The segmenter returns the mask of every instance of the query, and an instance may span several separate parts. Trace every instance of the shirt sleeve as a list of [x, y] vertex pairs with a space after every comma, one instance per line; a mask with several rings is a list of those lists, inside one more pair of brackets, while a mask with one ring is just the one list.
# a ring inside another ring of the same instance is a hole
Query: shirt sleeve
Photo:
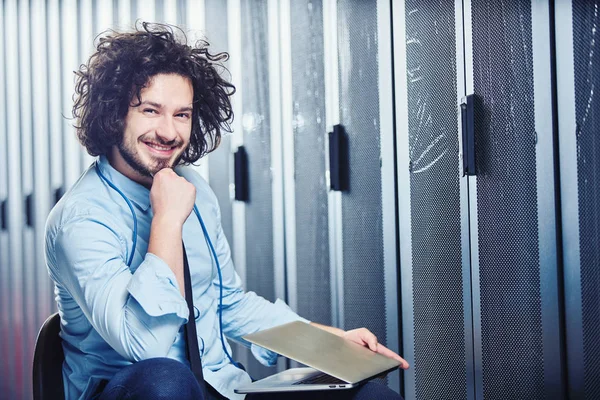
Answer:
[[[253, 292], [244, 292], [240, 277], [236, 272], [232, 261], [230, 248], [221, 226], [219, 212], [217, 207], [217, 237], [215, 249], [221, 269], [223, 290], [223, 306], [222, 313], [224, 333], [229, 337], [246, 345], [251, 345], [242, 339], [242, 336], [276, 326], [295, 321], [310, 322], [296, 314], [283, 300], [277, 299], [274, 304]], [[278, 354], [252, 344], [251, 349], [255, 357], [264, 365], [275, 365]], [[217, 276], [213, 283], [219, 291], [219, 280]]]
[[57, 230], [54, 242], [49, 244], [48, 254], [50, 272], [54, 279], [66, 288], [82, 310], [93, 327], [107, 343], [126, 359], [134, 361], [155, 357], [165, 357], [171, 347], [182, 324], [187, 322], [188, 312], [187, 305], [178, 288], [176, 278], [167, 264], [158, 257], [149, 252], [133, 274], [124, 261], [126, 243], [108, 224], [87, 216], [79, 216], [71, 219]]

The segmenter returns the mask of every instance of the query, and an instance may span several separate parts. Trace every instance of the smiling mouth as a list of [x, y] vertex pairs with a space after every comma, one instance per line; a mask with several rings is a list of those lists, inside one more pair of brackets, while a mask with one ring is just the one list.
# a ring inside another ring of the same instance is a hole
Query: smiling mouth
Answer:
[[151, 151], [153, 153], [161, 155], [169, 155], [178, 147], [177, 145], [173, 146], [169, 146], [163, 145], [157, 143], [149, 142], [144, 142], [144, 143]]

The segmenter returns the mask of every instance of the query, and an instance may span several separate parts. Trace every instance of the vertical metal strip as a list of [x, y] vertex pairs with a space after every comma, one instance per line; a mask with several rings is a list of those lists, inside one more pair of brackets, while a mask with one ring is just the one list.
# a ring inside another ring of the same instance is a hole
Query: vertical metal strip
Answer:
[[[48, 74], [47, 46], [45, 42], [46, 34], [46, 2], [42, 0], [33, 0], [31, 12], [32, 52], [32, 65], [36, 65], [36, 72], [32, 74], [32, 81], [35, 93], [33, 100], [33, 114], [35, 118], [33, 122], [33, 169], [34, 173], [33, 180], [35, 189], [34, 204], [34, 217], [35, 237], [34, 241], [35, 255], [35, 269], [37, 301], [35, 305], [36, 312], [36, 327], [39, 327], [50, 314], [52, 305], [47, 301], [50, 297], [50, 290], [49, 279], [45, 265], [44, 245], [45, 227], [45, 221], [51, 206], [50, 182], [49, 167], [50, 161], [48, 128], [49, 124], [48, 111], [49, 98], [48, 93], [48, 83], [51, 79]], [[34, 335], [38, 330], [34, 329]]]
[[[184, 21], [177, 21], [178, 23], [183, 24], [187, 28], [188, 42], [189, 45], [194, 45], [196, 41], [204, 39], [204, 34], [206, 23], [205, 18], [206, 14], [205, 9], [205, 0], [186, 0], [186, 12]], [[171, 1], [167, 4], [171, 5], [175, 2]], [[208, 175], [204, 176], [206, 179], [208, 179]]]
[[[61, 48], [66, 50], [61, 52], [62, 84], [62, 115], [68, 117], [72, 117], [72, 97], [74, 93], [74, 86], [75, 78], [73, 71], [78, 70], [78, 53], [77, 49], [78, 4], [77, 0], [62, 0], [61, 5]], [[79, 160], [80, 146], [77, 140], [72, 120], [65, 118], [63, 121], [63, 142], [64, 146], [63, 153], [65, 156], [63, 160], [63, 170], [65, 186], [66, 191], [73, 185], [80, 175], [80, 165]]]
[[51, 206], [54, 204], [54, 196], [60, 193], [64, 189], [63, 172], [63, 145], [62, 126], [63, 122], [61, 100], [62, 91], [61, 57], [60, 14], [60, 9], [59, 0], [49, 0], [47, 3], [47, 39], [46, 44], [48, 54], [55, 55], [52, 57], [48, 57], [48, 76], [51, 77], [48, 81], [48, 108], [49, 118], [50, 184], [52, 200]]
[[[271, 169], [272, 211], [274, 292], [275, 297], [286, 301], [286, 244], [286, 234], [284, 222], [284, 216], [287, 210], [284, 206], [284, 184], [283, 180], [284, 170], [283, 147], [283, 137], [288, 127], [283, 125], [283, 115], [291, 105], [291, 89], [284, 93], [282, 86], [282, 75], [287, 72], [284, 68], [291, 68], [287, 58], [292, 56], [284, 53], [289, 50], [290, 42], [280, 42], [281, 27], [289, 26], [289, 22], [280, 21], [283, 15], [284, 4], [280, 13], [279, 0], [268, 0], [268, 35], [269, 111], [270, 125]], [[277, 366], [280, 371], [286, 369], [286, 359], [280, 358]], [[293, 156], [287, 158], [286, 162], [293, 161]], [[287, 181], [286, 187], [294, 182]], [[293, 221], [286, 221], [286, 223], [293, 223]], [[283, 64], [287, 61], [287, 65]]]
[[[242, 121], [243, 109], [242, 94], [244, 89], [242, 79], [241, 17], [240, 0], [228, 0], [228, 19], [230, 28], [229, 37], [229, 46], [231, 58], [229, 62], [232, 80], [236, 88], [236, 93], [231, 97], [233, 107], [236, 117], [232, 123], [233, 133], [231, 143], [233, 152], [244, 143]], [[234, 227], [234, 244], [233, 255], [237, 271], [245, 287], [246, 287], [246, 269], [245, 206], [244, 202], [234, 201], [232, 208], [232, 217], [235, 222]]]
[[578, 399], [585, 397], [585, 382], [583, 334], [581, 263], [580, 252], [578, 166], [577, 132], [575, 103], [575, 82], [572, 2], [567, 0], [555, 1], [555, 11], [556, 65], [559, 145], [560, 151], [560, 182], [564, 276], [564, 288], [566, 339], [569, 398]]
[[164, 4], [165, 0], [154, 0], [154, 17], [152, 22], [156, 23], [160, 23], [164, 22]]
[[36, 322], [36, 307], [37, 301], [35, 267], [35, 250], [33, 223], [33, 202], [30, 196], [34, 196], [33, 179], [33, 154], [32, 83], [30, 21], [30, 2], [20, 1], [18, 5], [19, 80], [20, 98], [20, 131], [18, 135], [20, 139], [22, 194], [21, 202], [26, 203], [22, 235], [23, 245], [21, 249], [23, 261], [19, 269], [14, 267], [16, 272], [22, 274], [22, 286], [17, 290], [22, 290], [24, 295], [24, 309], [14, 311], [23, 313], [24, 323], [23, 335], [24, 347], [24, 353], [19, 366], [23, 371], [24, 380], [22, 394], [27, 397], [31, 391], [30, 381], [31, 373], [27, 360], [32, 359], [33, 351], [33, 345], [37, 331]]
[[[177, 0], [164, 0], [163, 2], [162, 21], [168, 24], [172, 24], [174, 25], [179, 24], [184, 21], [178, 21], [177, 4]], [[195, 17], [200, 20], [204, 20], [204, 14], [198, 15]]]
[[[114, 29], [115, 25], [115, 21], [113, 19], [113, 3], [109, 1], [94, 0], [95, 19], [93, 36], [92, 39], [101, 33], [109, 29]], [[89, 51], [93, 51], [95, 47], [90, 47]], [[83, 57], [86, 57], [85, 52]]]
[[140, 22], [151, 22], [149, 23], [155, 22], [156, 17], [155, 6], [155, 0], [138, 0], [136, 3], [136, 12], [134, 13], [136, 20], [140, 18]]
[[[469, 400], [476, 398], [475, 387], [474, 337], [473, 326], [472, 278], [471, 271], [470, 226], [469, 191], [469, 178], [465, 176], [460, 178], [460, 207], [461, 229], [461, 244], [463, 296], [465, 351], [466, 382], [467, 394]], [[462, 0], [455, 0], [455, 21], [457, 72], [457, 97], [456, 101], [457, 109], [458, 132], [459, 152], [458, 174], [462, 177], [462, 161], [463, 157], [462, 150], [462, 120], [457, 108], [463, 97], [471, 93], [466, 90], [465, 27], [464, 5]]]
[[[206, 15], [205, 9], [206, 5], [204, 0], [186, 0], [186, 9], [185, 20], [176, 22], [183, 25], [187, 28], [188, 42], [189, 45], [194, 45], [196, 41], [204, 39], [204, 33], [206, 25], [205, 17]], [[172, 7], [175, 2], [170, 0], [167, 4]]]
[[[327, 132], [322, 133], [326, 135], [333, 130], [333, 126], [339, 124], [339, 78], [338, 61], [337, 2], [333, 0], [324, 0], [323, 9], [324, 50], [325, 58], [325, 86], [326, 122]], [[328, 196], [329, 236], [331, 299], [331, 313], [333, 325], [344, 329], [343, 289], [342, 224], [342, 205], [340, 192], [330, 191]], [[326, 174], [329, 186], [329, 157], [328, 140], [325, 140], [326, 146], [325, 154], [326, 160]]]
[[[400, 351], [399, 335], [398, 280], [396, 221], [396, 199], [394, 161], [395, 156], [394, 141], [394, 94], [392, 70], [392, 21], [390, 0], [377, 0], [377, 23], [378, 61], [379, 115], [381, 138], [381, 168], [383, 252], [384, 270], [386, 333], [386, 346], [396, 352]], [[397, 369], [388, 375], [388, 386], [397, 392], [400, 392], [400, 373]]]
[[271, 155], [272, 213], [274, 272], [275, 297], [285, 299], [285, 286], [284, 271], [285, 255], [284, 249], [285, 243], [284, 235], [283, 182], [282, 135], [282, 120], [281, 115], [284, 108], [281, 104], [283, 100], [281, 88], [280, 41], [278, 0], [268, 0], [267, 8], [268, 28], [268, 42], [269, 104], [269, 112], [271, 131], [270, 137], [271, 143]]
[[23, 371], [20, 367], [18, 360], [22, 359], [24, 350], [23, 285], [21, 273], [23, 269], [23, 226], [24, 204], [22, 195], [20, 138], [21, 134], [19, 117], [20, 113], [19, 62], [18, 41], [14, 39], [19, 37], [17, 4], [17, 0], [5, 0], [4, 38], [14, 38], [5, 42], [6, 95], [10, 94], [10, 101], [6, 102], [7, 151], [8, 167], [8, 205], [7, 209], [10, 252], [9, 265], [9, 279], [10, 283], [9, 298], [9, 319], [11, 323], [8, 339], [10, 344], [8, 357], [13, 367], [9, 370], [12, 393], [13, 397], [21, 397], [24, 383]]
[[[78, 21], [79, 35], [79, 63], [86, 63], [88, 59], [94, 51], [94, 41], [96, 26], [98, 25], [94, 19], [94, 9], [92, 0], [79, 0], [79, 17]], [[83, 147], [79, 147], [79, 173], [84, 170], [87, 169], [94, 160]], [[106, 6], [108, 5], [112, 6], [112, 2], [108, 1], [102, 1]]]
[[[241, 7], [240, 0], [227, 0], [228, 25], [229, 27], [228, 43], [229, 53], [231, 57], [229, 61], [229, 69], [231, 73], [231, 80], [236, 88], [236, 92], [231, 99], [233, 109], [236, 116], [232, 124], [233, 133], [230, 141], [232, 153], [242, 144], [244, 139], [242, 123], [243, 107], [242, 94], [244, 89], [242, 79], [242, 48], [241, 25]], [[233, 200], [232, 207], [233, 233], [233, 246], [232, 253], [237, 272], [241, 279], [244, 289], [247, 288], [246, 265], [246, 216], [245, 203]], [[249, 355], [249, 351], [240, 351], [236, 356], [237, 360], [243, 364], [248, 365]], [[232, 166], [229, 171], [233, 171]]]
[[[205, 23], [205, 0], [187, 0], [186, 4], [187, 12], [185, 15], [186, 20], [182, 21], [187, 29], [188, 40], [188, 44], [193, 45], [199, 40], [204, 39]], [[197, 162], [197, 165], [191, 166], [208, 182], [209, 180], [209, 165], [208, 158], [204, 157]]]
[[[279, 31], [280, 42], [271, 45], [279, 45], [281, 56], [280, 71], [281, 94], [279, 110], [271, 109], [271, 118], [272, 130], [276, 130], [276, 110], [281, 114], [281, 139], [282, 149], [277, 156], [275, 147], [275, 138], [272, 138], [272, 158], [274, 162], [277, 157], [281, 160], [284, 200], [283, 207], [285, 211], [285, 239], [278, 243], [274, 243], [274, 246], [280, 245], [283, 249], [285, 245], [285, 260], [281, 260], [283, 265], [285, 261], [285, 269], [280, 270], [281, 278], [285, 280], [287, 274], [287, 302], [293, 310], [298, 311], [296, 230], [295, 167], [293, 119], [292, 61], [291, 46], [291, 17], [290, 0], [282, 0], [279, 5]], [[276, 97], [271, 97], [271, 104], [277, 102]], [[280, 269], [275, 263], [276, 272]], [[277, 170], [277, 166], [273, 164], [273, 169]]]
[[127, 29], [127, 30], [132, 29], [135, 21], [131, 19], [131, 5], [130, 0], [118, 0], [118, 28], [122, 30]]
[[[4, 393], [11, 394], [12, 381], [12, 365], [11, 350], [12, 344], [10, 333], [12, 329], [12, 322], [10, 318], [10, 301], [11, 289], [9, 278], [9, 236], [8, 232], [0, 229], [0, 349], [5, 355], [0, 363], [0, 386]], [[5, 55], [5, 15], [4, 4], [0, 2], [0, 205], [7, 205], [9, 173], [8, 166], [7, 132], [6, 95], [6, 86], [5, 65], [7, 61]], [[2, 224], [8, 227], [8, 220], [1, 220]], [[8, 219], [8, 209], [5, 210], [4, 218]]]
[[397, 166], [399, 243], [400, 249], [400, 280], [402, 327], [402, 340], [403, 356], [412, 367], [404, 372], [404, 399], [409, 400], [416, 399], [416, 386], [414, 342], [414, 313], [413, 300], [411, 210], [410, 200], [411, 196], [409, 162], [409, 129], [407, 73], [406, 34], [406, 13], [404, 1], [393, 2], [394, 67], [395, 85], [396, 141]]
[[[474, 374], [475, 399], [483, 399], [483, 364], [481, 325], [480, 294], [478, 229], [477, 220], [477, 176], [471, 176], [462, 179], [467, 181], [470, 249], [471, 277], [471, 299], [473, 343]], [[465, 78], [464, 86], [467, 95], [474, 93], [473, 63], [471, 0], [463, 0], [463, 14], [464, 46]]]
[[566, 395], [563, 383], [563, 355], [560, 350], [562, 341], [559, 317], [559, 293], [556, 224], [556, 212], [555, 195], [553, 119], [548, 117], [552, 114], [552, 91], [550, 33], [550, 9], [548, 0], [532, 0], [532, 41], [535, 117], [535, 129], [537, 137], [536, 161], [537, 177], [538, 221], [541, 303], [544, 357], [544, 380], [548, 398], [561, 399]]

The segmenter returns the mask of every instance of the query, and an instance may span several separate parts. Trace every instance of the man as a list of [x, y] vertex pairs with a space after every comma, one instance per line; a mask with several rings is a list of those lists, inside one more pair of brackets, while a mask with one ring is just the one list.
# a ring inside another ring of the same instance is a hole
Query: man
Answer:
[[[77, 120], [77, 137], [90, 154], [99, 158], [51, 211], [46, 228], [46, 255], [50, 275], [55, 282], [65, 357], [63, 376], [67, 399], [171, 398], [180, 399], [243, 398], [232, 390], [250, 381], [248, 374], [231, 360], [231, 349], [221, 335], [240, 341], [243, 335], [302, 318], [280, 300], [271, 303], [251, 292], [244, 293], [232, 263], [229, 246], [221, 228], [218, 201], [205, 181], [187, 166], [218, 146], [222, 129], [228, 130], [233, 116], [229, 99], [235, 88], [219, 76], [217, 69], [226, 54], [211, 55], [203, 41], [192, 48], [177, 38], [170, 26], [144, 24], [132, 33], [114, 33], [100, 39], [95, 53], [78, 72], [73, 113]], [[319, 325], [323, 328], [402, 362], [403, 369], [409, 366], [400, 356], [382, 346], [371, 332], [363, 328], [347, 332]], [[399, 398], [383, 385], [370, 383], [357, 390], [339, 392], [340, 398]], [[277, 354], [252, 346], [253, 353], [263, 364], [275, 364]]]

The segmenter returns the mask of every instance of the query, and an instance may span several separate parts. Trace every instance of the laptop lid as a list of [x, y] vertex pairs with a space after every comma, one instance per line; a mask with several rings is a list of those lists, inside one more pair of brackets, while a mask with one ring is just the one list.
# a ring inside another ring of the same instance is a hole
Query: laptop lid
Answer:
[[400, 363], [395, 360], [376, 353], [365, 347], [324, 330], [303, 322], [296, 321], [242, 337], [248, 341], [342, 380], [346, 382], [355, 384], [399, 367]]

